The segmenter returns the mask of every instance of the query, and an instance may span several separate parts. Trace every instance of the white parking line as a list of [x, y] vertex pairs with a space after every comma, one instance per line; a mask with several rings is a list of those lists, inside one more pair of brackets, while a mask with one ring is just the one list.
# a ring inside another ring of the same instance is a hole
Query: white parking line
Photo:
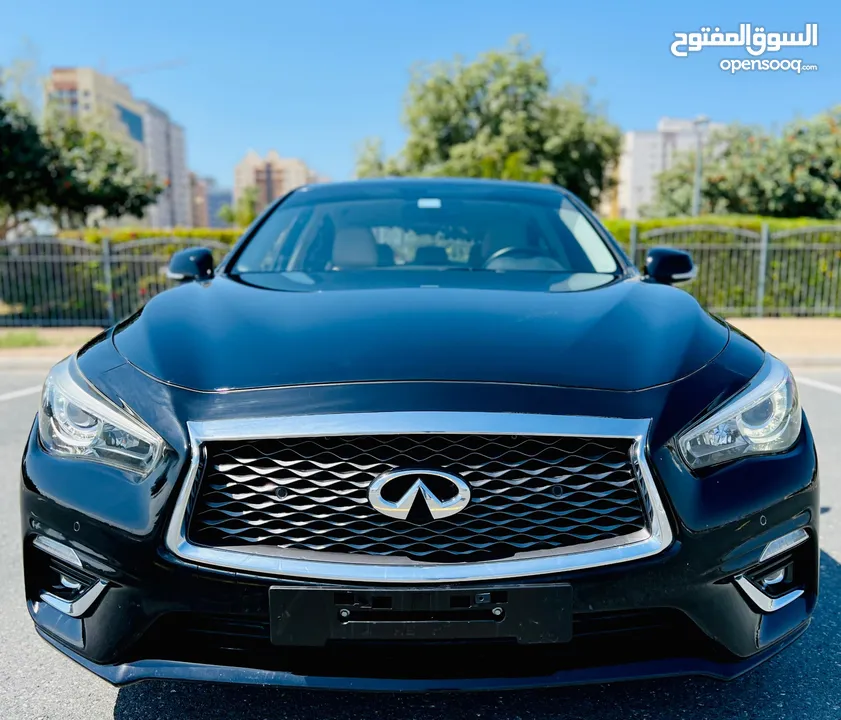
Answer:
[[841, 386], [835, 385], [810, 378], [807, 378], [798, 376], [796, 380], [798, 384], [812, 387], [836, 394], [841, 395]]
[[39, 393], [40, 393], [43, 386], [39, 385], [37, 386], [33, 386], [10, 392], [4, 394], [0, 394], [0, 403], [19, 398]]

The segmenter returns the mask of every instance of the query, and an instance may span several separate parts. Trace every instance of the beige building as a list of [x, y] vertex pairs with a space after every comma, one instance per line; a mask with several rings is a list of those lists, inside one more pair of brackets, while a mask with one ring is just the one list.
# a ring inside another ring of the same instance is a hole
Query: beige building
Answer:
[[607, 169], [607, 175], [612, 182], [612, 186], [601, 193], [597, 213], [602, 220], [607, 219], [614, 219], [620, 217], [619, 204], [618, 164]]
[[683, 152], [694, 152], [697, 146], [699, 131], [705, 143], [710, 133], [726, 127], [719, 123], [711, 123], [704, 129], [699, 129], [693, 120], [668, 118], [664, 117], [658, 122], [657, 129], [652, 131], [634, 131], [625, 133], [618, 172], [617, 202], [619, 218], [638, 219], [645, 210], [655, 202], [657, 191], [657, 176], [672, 167], [677, 157]]
[[205, 228], [210, 226], [209, 217], [208, 194], [208, 186], [206, 180], [197, 176], [195, 173], [190, 173], [191, 217], [191, 226], [197, 228]]
[[[168, 114], [151, 103], [134, 97], [129, 87], [112, 77], [90, 68], [77, 67], [73, 68], [53, 68], [45, 87], [45, 105], [49, 108], [68, 113], [84, 122], [98, 123], [134, 151], [138, 168], [157, 177], [164, 190], [156, 203], [148, 209], [143, 224], [152, 227], [190, 226], [191, 220], [191, 198], [186, 155], [186, 142], [184, 128], [172, 122]], [[123, 224], [138, 224], [136, 219], [126, 218]]]
[[255, 151], [250, 150], [235, 168], [234, 189], [234, 203], [238, 201], [248, 187], [256, 187], [258, 195], [258, 212], [262, 211], [267, 205], [296, 188], [308, 184], [327, 181], [309, 168], [302, 160], [293, 158], [283, 158], [274, 150], [269, 151], [265, 158], [261, 158]]
[[100, 123], [109, 131], [122, 139], [135, 151], [138, 165], [145, 170], [147, 164], [147, 152], [144, 146], [144, 119], [145, 109], [142, 103], [134, 98], [129, 88], [115, 78], [98, 72], [90, 68], [77, 67], [73, 68], [54, 68], [46, 81], [45, 94], [45, 108], [66, 112], [83, 120]]

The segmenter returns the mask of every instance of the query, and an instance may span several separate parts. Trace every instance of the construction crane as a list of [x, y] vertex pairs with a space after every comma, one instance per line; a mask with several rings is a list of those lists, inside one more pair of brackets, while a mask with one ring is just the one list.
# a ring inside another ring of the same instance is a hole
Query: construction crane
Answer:
[[171, 69], [183, 66], [188, 64], [188, 60], [184, 58], [180, 58], [161, 63], [150, 65], [135, 67], [116, 72], [110, 74], [119, 79], [132, 75], [144, 74], [161, 70]]

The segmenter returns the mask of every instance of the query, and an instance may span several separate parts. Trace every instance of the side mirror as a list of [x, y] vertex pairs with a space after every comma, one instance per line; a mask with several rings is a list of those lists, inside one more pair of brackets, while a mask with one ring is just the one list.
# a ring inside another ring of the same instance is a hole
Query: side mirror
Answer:
[[653, 248], [648, 252], [645, 263], [645, 273], [647, 281], [659, 284], [674, 285], [690, 281], [696, 277], [697, 271], [690, 254], [684, 251], [666, 247]]
[[214, 273], [214, 263], [212, 253], [209, 249], [202, 247], [188, 248], [174, 253], [169, 265], [167, 275], [170, 279], [182, 282], [187, 282], [197, 280], [208, 280], [212, 278]]

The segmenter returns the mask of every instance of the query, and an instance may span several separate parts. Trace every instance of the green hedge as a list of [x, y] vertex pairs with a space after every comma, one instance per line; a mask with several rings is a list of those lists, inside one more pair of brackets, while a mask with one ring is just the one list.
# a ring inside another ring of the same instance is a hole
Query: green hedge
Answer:
[[58, 237], [72, 239], [83, 239], [90, 242], [99, 242], [103, 237], [107, 237], [113, 242], [123, 242], [146, 238], [168, 238], [207, 239], [232, 244], [241, 236], [243, 231], [239, 229], [201, 228], [177, 228], [170, 230], [131, 228], [119, 228], [115, 229], [79, 230], [62, 231]]
[[[630, 240], [631, 225], [637, 224], [639, 235], [654, 229], [673, 227], [683, 227], [692, 225], [723, 226], [760, 232], [762, 225], [767, 222], [770, 233], [801, 228], [818, 228], [833, 225], [830, 222], [808, 218], [784, 219], [770, 217], [737, 215], [721, 216], [711, 216], [693, 217], [651, 218], [634, 221], [622, 219], [602, 219], [603, 224], [623, 246], [627, 247]], [[72, 238], [80, 238], [93, 242], [98, 242], [104, 237], [108, 237], [114, 242], [122, 242], [142, 238], [172, 237], [179, 238], [211, 239], [230, 244], [238, 240], [243, 231], [239, 229], [197, 228], [177, 228], [170, 230], [130, 228], [64, 231], [59, 237]]]
[[[743, 229], [759, 233], [763, 224], [767, 223], [770, 233], [803, 228], [819, 228], [834, 225], [830, 222], [808, 218], [783, 219], [772, 217], [738, 215], [720, 216], [711, 215], [696, 217], [652, 218], [639, 220], [613, 219], [602, 219], [602, 222], [620, 244], [627, 248], [629, 244], [632, 225], [637, 224], [639, 235], [652, 230], [671, 227], [703, 226], [716, 226]], [[692, 242], [691, 235], [687, 240]], [[832, 240], [824, 239], [824, 242]], [[840, 221], [836, 225], [841, 225]]]

